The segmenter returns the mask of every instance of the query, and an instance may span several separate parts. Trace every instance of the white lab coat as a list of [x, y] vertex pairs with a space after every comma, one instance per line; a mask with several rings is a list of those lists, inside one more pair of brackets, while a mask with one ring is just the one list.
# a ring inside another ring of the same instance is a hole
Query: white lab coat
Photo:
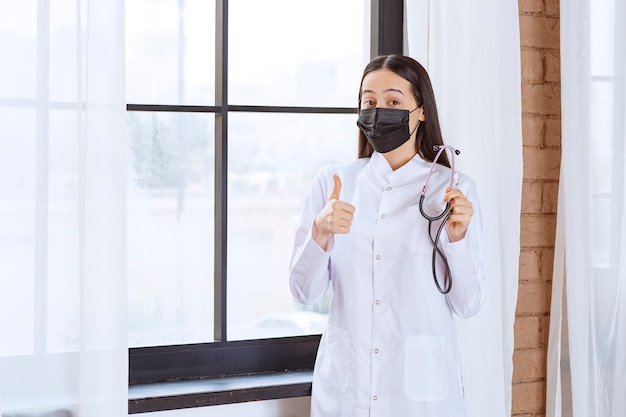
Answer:
[[[484, 280], [481, 256], [481, 223], [477, 192], [472, 179], [460, 173], [458, 186], [473, 204], [474, 212], [465, 239], [450, 244], [445, 228], [441, 235], [441, 246], [447, 256], [453, 280], [451, 292], [445, 296], [438, 292], [433, 281], [431, 265], [432, 247], [427, 236], [427, 223], [418, 210], [418, 200], [431, 164], [417, 156], [394, 172], [381, 154], [374, 152], [373, 157], [323, 169], [315, 180], [303, 209], [295, 240], [290, 273], [291, 292], [301, 303], [310, 304], [320, 300], [331, 283], [334, 292], [327, 327], [322, 337], [315, 364], [312, 394], [311, 417], [448, 417], [465, 416], [455, 325], [453, 313], [466, 318], [478, 312], [484, 301]], [[350, 233], [330, 236], [327, 251], [322, 250], [311, 237], [311, 227], [315, 217], [323, 208], [333, 187], [332, 174], [338, 174], [342, 182], [340, 200], [353, 204], [356, 209]], [[443, 208], [442, 199], [450, 178], [450, 169], [438, 165], [432, 175], [427, 189], [425, 207], [434, 213]], [[437, 268], [439, 279], [445, 275], [443, 265], [438, 257]]]

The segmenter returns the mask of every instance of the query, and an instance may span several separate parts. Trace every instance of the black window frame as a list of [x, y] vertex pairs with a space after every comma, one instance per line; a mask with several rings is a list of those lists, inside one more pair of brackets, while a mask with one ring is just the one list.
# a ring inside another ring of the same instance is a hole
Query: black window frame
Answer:
[[[227, 341], [227, 226], [228, 116], [230, 112], [258, 112], [321, 114], [356, 114], [357, 108], [231, 105], [228, 99], [228, 0], [216, 0], [216, 45], [215, 106], [141, 104], [127, 104], [127, 111], [193, 113], [215, 113], [215, 154], [214, 283], [214, 342], [182, 345], [129, 348], [129, 388], [175, 381], [205, 381], [209, 379], [246, 375], [248, 376], [312, 371], [321, 335], [300, 336], [252, 340]], [[175, 399], [149, 395], [139, 400], [129, 400], [129, 413], [134, 413], [279, 398], [310, 396], [311, 383], [305, 383], [268, 387], [256, 390], [252, 389], [233, 390], [191, 395], [174, 395]], [[404, 0], [371, 0], [371, 56], [403, 52]]]

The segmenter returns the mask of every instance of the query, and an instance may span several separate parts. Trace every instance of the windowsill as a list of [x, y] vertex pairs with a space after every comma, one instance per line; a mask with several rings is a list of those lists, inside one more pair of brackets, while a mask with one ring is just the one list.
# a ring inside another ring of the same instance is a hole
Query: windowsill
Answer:
[[129, 389], [129, 414], [228, 404], [264, 400], [310, 396], [313, 371], [302, 371], [258, 374], [243, 376], [234, 376], [219, 378], [131, 385]]

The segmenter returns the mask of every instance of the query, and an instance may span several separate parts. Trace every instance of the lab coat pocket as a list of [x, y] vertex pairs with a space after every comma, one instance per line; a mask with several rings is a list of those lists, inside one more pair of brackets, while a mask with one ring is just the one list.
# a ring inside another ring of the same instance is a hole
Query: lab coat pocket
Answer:
[[423, 335], [406, 336], [405, 343], [405, 353], [404, 386], [405, 394], [410, 398], [416, 401], [440, 401], [446, 399], [448, 395], [448, 382], [445, 357], [445, 340], [443, 336]]
[[340, 328], [329, 323], [323, 338], [323, 342], [320, 348], [320, 356], [319, 360], [320, 372], [320, 379], [326, 384], [343, 392], [347, 390], [349, 383], [350, 345], [350, 337], [348, 331]]
[[[412, 252], [427, 253], [432, 252], [432, 246], [428, 237], [428, 221], [421, 215], [418, 204], [417, 205], [409, 206], [404, 216], [402, 231], [402, 242], [404, 246]], [[434, 231], [435, 224], [433, 224], [433, 229]]]

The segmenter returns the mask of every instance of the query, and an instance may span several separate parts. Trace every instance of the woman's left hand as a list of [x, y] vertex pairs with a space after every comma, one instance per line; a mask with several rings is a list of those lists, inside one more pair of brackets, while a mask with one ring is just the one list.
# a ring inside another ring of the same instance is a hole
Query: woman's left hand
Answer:
[[444, 198], [444, 202], [450, 202], [451, 204], [450, 208], [452, 212], [446, 223], [451, 242], [455, 242], [464, 238], [473, 213], [473, 206], [472, 204], [459, 189], [453, 189], [447, 188]]

